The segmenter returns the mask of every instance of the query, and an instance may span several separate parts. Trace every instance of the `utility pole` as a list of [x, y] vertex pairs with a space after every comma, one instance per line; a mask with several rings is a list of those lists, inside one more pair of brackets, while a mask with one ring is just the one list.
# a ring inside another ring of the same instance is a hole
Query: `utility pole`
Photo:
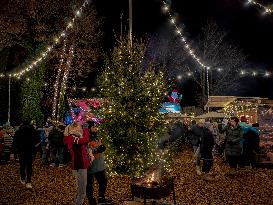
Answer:
[[132, 0], [129, 0], [129, 36], [130, 46], [132, 49]]
[[9, 75], [9, 81], [8, 96], [8, 121], [7, 122], [9, 126], [10, 124], [10, 114], [11, 100], [11, 78]]
[[122, 25], [123, 27], [123, 21], [122, 23], [123, 19], [123, 13], [120, 14], [121, 27], [120, 40], [121, 43], [123, 39], [123, 30]]

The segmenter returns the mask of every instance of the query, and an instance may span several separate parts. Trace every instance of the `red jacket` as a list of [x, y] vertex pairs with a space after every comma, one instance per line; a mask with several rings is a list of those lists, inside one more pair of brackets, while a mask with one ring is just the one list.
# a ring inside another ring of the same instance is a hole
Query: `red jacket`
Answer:
[[[87, 169], [90, 165], [89, 158], [88, 160], [88, 155], [86, 147], [89, 141], [89, 132], [87, 128], [84, 128], [83, 131], [83, 137], [79, 138], [78, 144], [80, 144], [82, 145], [81, 148], [83, 159], [84, 169]], [[71, 156], [71, 169], [74, 170], [75, 155], [74, 154], [73, 149], [74, 137], [71, 135], [67, 135], [69, 136], [64, 136], [64, 144], [68, 146], [68, 149]]]

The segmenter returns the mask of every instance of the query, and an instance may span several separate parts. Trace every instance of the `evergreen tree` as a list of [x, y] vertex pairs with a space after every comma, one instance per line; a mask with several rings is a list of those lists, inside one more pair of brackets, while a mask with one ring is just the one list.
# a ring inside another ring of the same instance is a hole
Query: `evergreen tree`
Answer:
[[112, 173], [122, 174], [126, 174], [134, 178], [143, 176], [144, 172], [154, 165], [159, 163], [159, 160], [164, 160], [158, 154], [157, 149], [158, 139], [165, 130], [163, 116], [158, 112], [163, 98], [164, 98], [165, 88], [164, 76], [162, 71], [158, 71], [150, 65], [143, 73], [143, 60], [146, 48], [144, 42], [135, 42], [130, 50], [129, 41], [123, 40], [118, 46], [114, 48], [110, 57], [106, 57], [105, 64], [105, 68], [102, 74], [99, 82], [101, 94], [104, 99], [104, 102], [101, 110], [101, 114], [105, 122], [99, 127], [99, 133], [103, 138], [106, 145], [106, 159], [108, 167]]
[[41, 109], [41, 104], [42, 92], [44, 80], [43, 81], [44, 76], [45, 68], [44, 64], [42, 64], [34, 71], [36, 72], [32, 73], [31, 78], [25, 78], [27, 79], [23, 81], [23, 83], [21, 87], [21, 94], [22, 114], [22, 118], [26, 120], [35, 120], [39, 126], [43, 125], [44, 123], [44, 115]]

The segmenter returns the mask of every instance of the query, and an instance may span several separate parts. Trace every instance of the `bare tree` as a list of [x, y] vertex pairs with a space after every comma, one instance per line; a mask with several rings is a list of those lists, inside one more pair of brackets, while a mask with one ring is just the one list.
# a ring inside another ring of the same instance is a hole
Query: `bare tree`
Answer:
[[[246, 65], [246, 55], [243, 54], [242, 50], [232, 43], [227, 39], [227, 33], [219, 28], [216, 23], [209, 20], [207, 24], [202, 30], [202, 34], [198, 40], [194, 45], [196, 48], [196, 53], [205, 64], [210, 67], [209, 74], [209, 85], [210, 89], [209, 91], [210, 95], [224, 95], [233, 90], [237, 90], [239, 75], [239, 69]], [[204, 105], [207, 101], [207, 92], [206, 88], [207, 80], [206, 69], [202, 68], [199, 68], [193, 78], [199, 88], [200, 105]], [[187, 66], [190, 71], [192, 66]]]
[[148, 41], [147, 51], [145, 57], [145, 61], [154, 65], [157, 67], [162, 67], [166, 69], [166, 75], [165, 75], [167, 79], [174, 78], [179, 72], [184, 65], [187, 57], [183, 51], [183, 46], [179, 40], [178, 36], [176, 35], [172, 32], [170, 32], [171, 27], [167, 26], [168, 29], [165, 29], [165, 28], [156, 35], [150, 37]]

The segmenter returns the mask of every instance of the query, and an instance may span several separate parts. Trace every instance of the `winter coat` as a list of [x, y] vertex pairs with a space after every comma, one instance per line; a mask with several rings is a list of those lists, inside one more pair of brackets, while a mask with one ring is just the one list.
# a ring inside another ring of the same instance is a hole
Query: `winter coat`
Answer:
[[259, 135], [259, 131], [255, 128], [251, 127], [250, 126], [248, 130], [243, 136], [244, 140], [243, 147], [243, 152], [248, 153], [252, 153], [257, 152], [255, 153], [259, 152], [259, 141], [260, 143]]
[[59, 146], [62, 146], [63, 144], [64, 132], [58, 128], [56, 127], [54, 127], [52, 131], [49, 134], [48, 139], [51, 145], [52, 144]]
[[215, 143], [214, 140], [214, 138], [210, 130], [209, 129], [204, 127], [203, 130], [203, 134], [201, 140], [200, 146], [200, 150], [201, 158], [204, 159], [213, 159], [212, 151]]
[[103, 152], [105, 151], [105, 147], [106, 146], [102, 145], [102, 139], [97, 136], [97, 133], [91, 132], [90, 135], [91, 135], [90, 140], [89, 144], [88, 142], [88, 147], [92, 149], [92, 152], [94, 156], [94, 160], [93, 160], [91, 165], [89, 169], [88, 168], [88, 172], [92, 173], [96, 173], [102, 171], [104, 171], [106, 167], [104, 156]]
[[33, 126], [31, 125], [23, 125], [19, 127], [19, 129], [15, 132], [14, 139], [14, 145], [16, 149], [20, 152], [27, 153], [25, 154], [30, 154], [34, 153], [35, 147], [35, 145], [39, 143], [40, 141]]
[[174, 124], [171, 130], [171, 141], [174, 141], [182, 137], [184, 137], [185, 133], [185, 131], [182, 123], [178, 122], [174, 123]]
[[193, 125], [191, 129], [191, 140], [192, 146], [199, 146], [203, 133], [203, 127], [198, 127], [197, 125]]
[[237, 127], [233, 128], [232, 127], [228, 125], [224, 130], [226, 134], [225, 145], [225, 152], [226, 156], [240, 156], [242, 152], [242, 147], [240, 143], [242, 139], [243, 135], [243, 131], [241, 127], [238, 125]]
[[79, 159], [83, 162], [83, 169], [87, 169], [90, 165], [90, 163], [88, 157], [87, 149], [86, 147], [89, 141], [89, 132], [87, 128], [84, 128], [82, 137], [77, 138], [79, 139], [77, 143], [75, 140], [75, 136], [68, 133], [68, 135], [66, 136], [64, 136], [64, 144], [67, 145], [69, 153], [70, 153], [71, 157], [71, 169], [74, 170], [75, 170], [75, 164], [78, 159], [75, 157], [74, 148], [76, 146], [81, 146], [79, 147], [81, 150], [81, 157], [83, 158]]
[[38, 128], [37, 130], [37, 134], [39, 137], [41, 146], [46, 146], [47, 142], [46, 134], [44, 129], [42, 128]]

